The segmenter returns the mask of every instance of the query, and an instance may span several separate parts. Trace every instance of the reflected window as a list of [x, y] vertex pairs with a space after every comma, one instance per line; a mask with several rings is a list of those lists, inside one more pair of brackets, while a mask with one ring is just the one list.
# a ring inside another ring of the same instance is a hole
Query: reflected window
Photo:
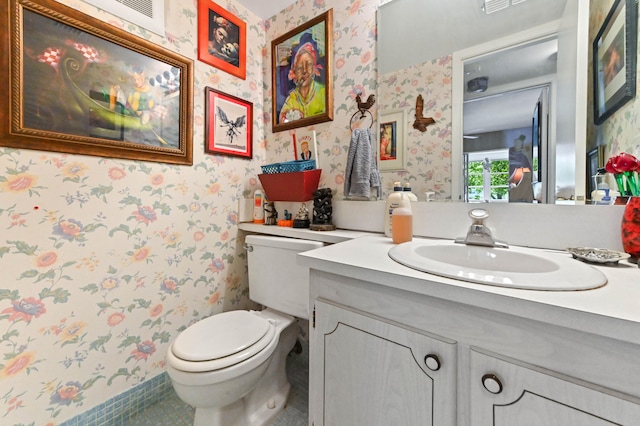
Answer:
[[[510, 189], [514, 186], [509, 183], [513, 173], [510, 169], [514, 165], [510, 165], [509, 154], [509, 149], [501, 149], [503, 150], [479, 151], [465, 154], [466, 163], [465, 167], [466, 197], [465, 201], [470, 202], [509, 202]], [[538, 166], [537, 147], [534, 151], [532, 180], [534, 193], [539, 193], [539, 183], [537, 178]], [[532, 202], [539, 202], [537, 199]], [[511, 200], [517, 202], [519, 200]]]
[[497, 202], [502, 201], [507, 202], [509, 191], [509, 170], [508, 149], [495, 151], [474, 152], [469, 158], [467, 169], [467, 200], [471, 202], [481, 202], [488, 201]]

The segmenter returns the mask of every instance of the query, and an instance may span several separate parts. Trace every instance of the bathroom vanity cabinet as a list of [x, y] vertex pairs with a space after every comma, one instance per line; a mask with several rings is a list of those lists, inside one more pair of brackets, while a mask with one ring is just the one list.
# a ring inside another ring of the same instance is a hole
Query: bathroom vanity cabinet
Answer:
[[370, 316], [326, 302], [319, 299], [316, 303], [316, 323], [314, 332], [318, 337], [314, 352], [322, 351], [322, 362], [313, 366], [323, 370], [320, 374], [323, 379], [323, 421], [314, 424], [339, 425], [417, 425], [422, 424], [455, 425], [456, 342]]
[[[310, 336], [310, 425], [344, 425], [523, 426], [528, 425], [563, 426], [640, 425], [640, 325], [635, 318], [620, 319], [568, 308], [567, 297], [599, 297], [606, 305], [619, 282], [624, 288], [630, 278], [640, 285], [640, 277], [630, 268], [615, 277], [598, 293], [575, 292], [554, 296], [526, 290], [497, 290], [487, 286], [455, 283], [447, 279], [427, 278], [414, 272], [406, 272], [384, 256], [360, 262], [363, 253], [371, 255], [376, 249], [349, 242], [346, 250], [328, 247], [299, 256], [299, 262], [310, 267], [311, 296], [314, 312]], [[622, 301], [622, 310], [639, 307], [640, 301]], [[562, 302], [555, 305], [540, 301], [555, 297]], [[632, 331], [627, 337], [620, 337], [620, 329]], [[386, 255], [387, 245], [379, 251]]]

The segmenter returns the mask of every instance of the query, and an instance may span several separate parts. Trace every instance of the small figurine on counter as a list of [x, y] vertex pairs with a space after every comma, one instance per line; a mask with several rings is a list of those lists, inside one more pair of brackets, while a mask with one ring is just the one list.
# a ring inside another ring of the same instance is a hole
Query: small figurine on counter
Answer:
[[310, 224], [309, 213], [307, 206], [306, 208], [306, 203], [303, 202], [299, 210], [293, 223], [293, 228], [309, 228]]
[[278, 220], [277, 223], [278, 226], [287, 227], [293, 227], [292, 214], [288, 212], [285, 208], [284, 213], [284, 220]]
[[309, 226], [311, 230], [322, 231], [328, 231], [335, 230], [335, 227], [332, 223], [332, 190], [329, 188], [323, 188], [314, 191], [313, 223]]
[[277, 221], [278, 213], [273, 202], [269, 201], [268, 201], [264, 204], [265, 218], [265, 225], [277, 225]]

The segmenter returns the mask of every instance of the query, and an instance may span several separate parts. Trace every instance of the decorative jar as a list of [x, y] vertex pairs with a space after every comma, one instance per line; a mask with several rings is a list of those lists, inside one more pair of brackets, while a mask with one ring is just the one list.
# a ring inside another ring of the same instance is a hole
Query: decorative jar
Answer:
[[632, 196], [627, 202], [622, 220], [621, 230], [622, 232], [622, 243], [624, 251], [630, 254], [636, 263], [640, 257], [640, 196]]

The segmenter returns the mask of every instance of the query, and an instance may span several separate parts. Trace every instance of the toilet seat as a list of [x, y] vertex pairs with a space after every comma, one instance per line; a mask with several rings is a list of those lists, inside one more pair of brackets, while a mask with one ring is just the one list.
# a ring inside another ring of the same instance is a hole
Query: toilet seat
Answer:
[[273, 323], [254, 312], [241, 310], [226, 312], [214, 315], [190, 326], [179, 335], [171, 346], [170, 351], [173, 356], [168, 359], [174, 368], [188, 372], [201, 372], [219, 370], [242, 362], [254, 356], [264, 349], [274, 338], [276, 331]]

